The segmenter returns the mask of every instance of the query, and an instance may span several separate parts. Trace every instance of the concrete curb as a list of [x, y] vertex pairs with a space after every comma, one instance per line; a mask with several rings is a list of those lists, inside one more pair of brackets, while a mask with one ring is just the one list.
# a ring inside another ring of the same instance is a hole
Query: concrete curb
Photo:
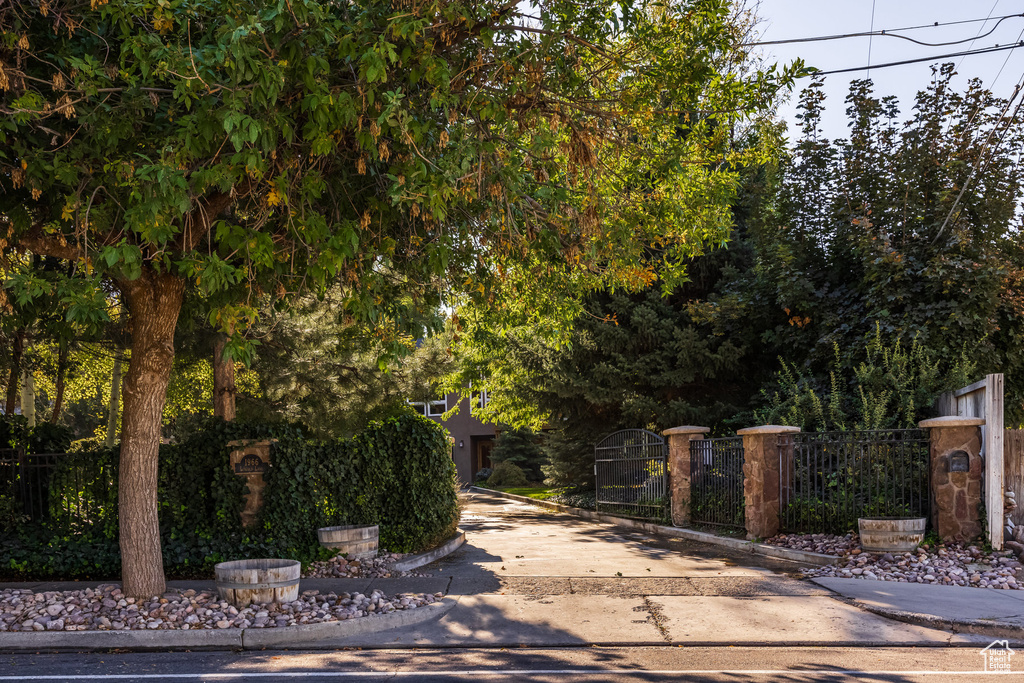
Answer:
[[928, 614], [912, 612], [869, 605], [855, 599], [836, 594], [835, 598], [868, 612], [901, 622], [947, 631], [957, 634], [981, 635], [996, 638], [1007, 638], [1019, 643], [1024, 641], [1024, 627], [984, 620], [964, 619], [950, 619]]
[[835, 563], [839, 558], [835, 556], [786, 548], [734, 538], [724, 537], [691, 529], [664, 526], [653, 523], [577, 508], [557, 503], [471, 486], [469, 491], [527, 503], [566, 513], [589, 520], [607, 523], [669, 537], [680, 538], [726, 547], [737, 551], [760, 555], [807, 565], [827, 565]]
[[448, 613], [457, 603], [456, 598], [444, 598], [439, 601], [419, 608], [328, 623], [299, 625], [273, 629], [171, 630], [40, 632], [36, 633], [0, 632], [0, 651], [61, 651], [122, 650], [139, 651], [188, 649], [193, 650], [256, 650], [272, 647], [282, 648], [301, 647], [327, 639], [335, 639], [384, 631], [438, 619]]
[[241, 639], [243, 649], [250, 650], [271, 647], [281, 648], [298, 647], [326, 639], [335, 639], [384, 631], [438, 619], [449, 612], [457, 603], [456, 598], [444, 598], [437, 602], [415, 609], [398, 611], [382, 615], [374, 615], [337, 622], [301, 625], [271, 629], [255, 629], [251, 628], [242, 630]]
[[402, 571], [409, 571], [424, 566], [452, 553], [465, 543], [465, 532], [458, 528], [455, 535], [447, 541], [441, 545], [428, 551], [416, 554], [394, 563], [392, 566], [395, 570]]

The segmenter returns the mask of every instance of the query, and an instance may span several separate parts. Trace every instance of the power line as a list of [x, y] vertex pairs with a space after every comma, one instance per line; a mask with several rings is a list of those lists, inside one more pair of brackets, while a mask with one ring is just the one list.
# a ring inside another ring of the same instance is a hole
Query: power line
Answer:
[[[989, 133], [979, 153], [977, 162], [973, 166], [971, 171], [954, 201], [949, 212], [932, 241], [933, 244], [938, 240], [952, 219], [955, 212], [968, 187], [983, 164], [987, 167], [985, 155], [992, 138], [1013, 102], [1024, 86], [1024, 75], [1023, 73], [1011, 96], [1007, 101], [995, 125]], [[1024, 100], [1017, 104], [1010, 119], [1007, 123], [993, 150], [993, 154], [1002, 142], [1017, 116]]]
[[[985, 28], [985, 24], [994, 12], [1000, 1], [1001, 0], [995, 0], [989, 12], [985, 23], [982, 23], [982, 25], [979, 29], [978, 33], [968, 46], [968, 49], [972, 48], [976, 40], [981, 37], [981, 33]], [[957, 63], [957, 70], [964, 59], [961, 58], [960, 62]], [[1010, 55], [1008, 55], [1007, 58], [1008, 60]]]
[[869, 28], [869, 33], [870, 31], [867, 55], [868, 70], [866, 75], [869, 77], [870, 73], [871, 55], [871, 51], [874, 33], [874, 23], [876, 4], [876, 0], [872, 0], [871, 12], [871, 16]]
[[967, 23], [986, 22], [991, 20], [991, 16], [986, 18], [943, 23], [937, 22], [933, 24], [874, 31], [840, 34], [768, 41], [760, 41], [740, 44], [744, 47], [789, 44], [827, 41], [850, 38], [881, 36], [900, 38], [919, 44], [927, 46], [939, 46], [952, 45], [975, 41], [979, 38], [991, 35], [1003, 21], [1013, 18], [1024, 18], [1024, 14], [1012, 14], [996, 18], [997, 22], [988, 33], [979, 34], [971, 38], [956, 41], [937, 43], [926, 43], [906, 36], [900, 35], [896, 32], [955, 25]]
[[867, 69], [877, 69], [938, 60], [953, 57], [975, 55], [1015, 49], [1024, 46], [1024, 41], [1019, 41], [1011, 45], [996, 46], [971, 50], [906, 60], [875, 65], [863, 66], [824, 71], [818, 70], [812, 71], [804, 76], [820, 76], [861, 71]]

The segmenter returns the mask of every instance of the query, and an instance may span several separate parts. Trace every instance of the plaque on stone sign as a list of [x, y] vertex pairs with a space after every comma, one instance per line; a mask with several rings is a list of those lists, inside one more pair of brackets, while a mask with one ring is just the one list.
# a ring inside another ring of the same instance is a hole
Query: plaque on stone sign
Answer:
[[234, 470], [236, 474], [265, 473], [269, 466], [256, 454], [250, 453], [244, 455], [235, 465]]
[[232, 441], [227, 444], [232, 448], [229, 455], [229, 463], [234, 473], [245, 478], [247, 490], [244, 507], [240, 514], [243, 526], [248, 527], [255, 523], [258, 512], [262, 506], [263, 498], [263, 491], [266, 485], [264, 475], [270, 468], [272, 459], [271, 450], [271, 441]]
[[949, 456], [949, 472], [968, 472], [970, 468], [969, 455], [966, 451], [958, 450], [952, 452]]

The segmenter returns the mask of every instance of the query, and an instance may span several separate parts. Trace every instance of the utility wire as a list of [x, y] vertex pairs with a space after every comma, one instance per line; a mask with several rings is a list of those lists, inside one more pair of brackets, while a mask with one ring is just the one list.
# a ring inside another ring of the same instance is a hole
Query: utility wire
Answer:
[[978, 39], [992, 34], [1004, 20], [1015, 18], [1024, 18], [1024, 13], [1000, 16], [995, 25], [986, 33], [977, 35], [973, 37], [956, 41], [933, 43], [928, 43], [895, 33], [897, 31], [905, 31], [954, 25], [958, 24], [990, 21], [992, 17], [956, 22], [936, 23], [927, 25], [853, 33], [767, 41], [760, 41], [740, 44], [744, 47], [787, 44], [827, 41], [850, 38], [881, 36], [900, 38], [925, 46], [940, 46], [953, 45], [976, 41]]
[[875, 33], [874, 30], [874, 20], [875, 16], [876, 0], [872, 0], [870, 24], [869, 27], [869, 39], [867, 55], [867, 60], [868, 68], [866, 73], [866, 77], [870, 77], [871, 52], [872, 48], [873, 37]]
[[[1024, 73], [1015, 87], [1013, 93], [1006, 103], [998, 119], [997, 123], [989, 133], [978, 156], [978, 161], [974, 164], [970, 173], [953, 203], [950, 210], [932, 241], [933, 244], [938, 240], [952, 219], [955, 212], [968, 187], [985, 160], [985, 155], [990, 142], [998, 127], [999, 122], [1003, 120], [1010, 106], [1024, 87]], [[1005, 137], [1007, 132], [1011, 128], [1023, 101], [1016, 106], [1010, 119], [1007, 123], [993, 151], [994, 152]]]
[[[995, 0], [989, 12], [985, 23], [982, 23], [978, 33], [968, 46], [968, 49], [972, 48], [977, 39], [981, 37], [981, 33], [985, 28], [985, 24], [994, 12], [1000, 1], [1001, 0]], [[958, 70], [963, 61], [964, 58], [961, 58], [960, 62], [957, 63], [957, 70]], [[1006, 56], [1008, 60], [1010, 55]]]
[[861, 71], [867, 69], [876, 69], [937, 60], [953, 57], [973, 55], [1016, 49], [1024, 45], [1024, 41], [1019, 41], [1014, 44], [990, 47], [945, 54], [881, 64], [824, 71], [818, 70], [809, 72], [804, 76], [820, 76]]

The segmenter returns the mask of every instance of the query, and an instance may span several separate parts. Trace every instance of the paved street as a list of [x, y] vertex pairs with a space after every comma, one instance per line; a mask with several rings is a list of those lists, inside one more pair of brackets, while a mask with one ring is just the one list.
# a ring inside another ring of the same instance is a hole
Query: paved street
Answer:
[[[292, 651], [40, 654], [0, 655], [0, 681], [291, 680], [557, 681], [563, 683], [590, 681], [882, 681], [987, 680], [981, 651], [992, 639], [959, 635], [893, 621], [862, 611], [836, 598], [825, 588], [796, 578], [793, 564], [676, 539], [660, 539], [506, 500], [472, 494], [466, 498], [462, 525], [469, 539], [460, 551], [424, 569], [434, 576], [373, 581], [376, 586], [444, 588], [459, 604], [440, 620], [406, 628], [312, 644]], [[303, 581], [303, 587], [339, 588], [339, 583]]]
[[301, 680], [373, 683], [387, 681], [428, 681], [432, 683], [490, 683], [495, 682], [564, 683], [681, 681], [706, 683], [780, 681], [803, 683], [827, 681], [890, 681], [903, 683], [949, 681], [991, 681], [991, 674], [981, 673], [984, 661], [976, 648], [917, 648], [687, 647], [626, 647], [622, 648], [389, 650], [322, 652], [212, 653], [153, 653], [70, 655], [0, 656], [0, 681], [186, 681], [257, 681], [267, 683]]

